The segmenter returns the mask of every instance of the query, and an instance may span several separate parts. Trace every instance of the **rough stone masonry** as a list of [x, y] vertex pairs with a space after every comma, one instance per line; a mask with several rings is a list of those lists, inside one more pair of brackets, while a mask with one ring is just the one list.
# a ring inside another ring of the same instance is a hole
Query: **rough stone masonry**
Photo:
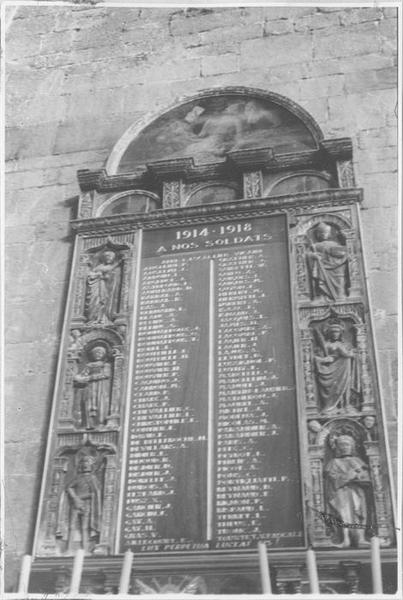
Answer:
[[6, 46], [6, 172], [6, 466], [6, 526], [7, 578], [6, 591], [15, 591], [21, 555], [30, 552], [34, 527], [57, 356], [73, 243], [68, 220], [75, 215], [78, 168], [101, 168], [116, 142], [134, 121], [197, 91], [217, 86], [236, 85], [249, 86], [283, 94], [307, 109], [328, 137], [352, 137], [357, 185], [364, 188], [363, 231], [382, 390], [393, 459], [396, 463], [397, 299], [397, 11], [394, 7], [350, 8], [341, 7], [157, 8], [105, 7], [101, 5], [53, 6], [18, 6], [8, 30]]

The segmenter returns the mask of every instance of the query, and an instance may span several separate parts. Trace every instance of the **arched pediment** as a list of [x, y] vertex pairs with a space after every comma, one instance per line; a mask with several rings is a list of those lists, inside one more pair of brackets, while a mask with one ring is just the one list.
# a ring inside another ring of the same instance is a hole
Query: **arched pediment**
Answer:
[[284, 154], [315, 149], [323, 137], [319, 127], [306, 111], [290, 100], [280, 95], [250, 88], [230, 87], [219, 89], [207, 90], [187, 99], [157, 114], [152, 115], [132, 125], [117, 143], [108, 161], [107, 170], [110, 174], [130, 172], [139, 167], [155, 161], [187, 157], [193, 157], [196, 164], [204, 164], [224, 160], [227, 153], [232, 151], [268, 147], [272, 148], [276, 154]]

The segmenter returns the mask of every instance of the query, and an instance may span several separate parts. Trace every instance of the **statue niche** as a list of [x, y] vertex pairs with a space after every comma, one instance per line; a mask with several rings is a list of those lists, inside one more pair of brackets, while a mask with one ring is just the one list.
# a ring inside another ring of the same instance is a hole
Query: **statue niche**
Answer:
[[63, 490], [59, 499], [57, 522], [56, 538], [65, 543], [63, 553], [72, 554], [79, 548], [83, 548], [87, 553], [92, 553], [100, 538], [102, 515], [102, 469], [100, 463], [103, 457], [98, 457], [86, 452], [78, 452], [75, 457], [74, 473]]
[[108, 246], [97, 253], [89, 264], [90, 268], [86, 281], [85, 308], [85, 314], [88, 324], [93, 324], [106, 325], [111, 324], [119, 312], [122, 271], [122, 258], [118, 252], [111, 247]]
[[79, 427], [87, 429], [92, 429], [105, 426], [110, 415], [111, 409], [112, 384], [113, 372], [108, 346], [102, 341], [96, 340], [85, 352], [84, 364], [80, 371], [73, 376], [74, 394], [74, 401], [76, 409], [75, 413], [79, 415]]
[[336, 316], [331, 318], [322, 326], [316, 326], [313, 330], [315, 342], [313, 350], [317, 393], [321, 413], [325, 415], [358, 413], [361, 396], [361, 389], [359, 361], [356, 349], [343, 339], [345, 327], [342, 321]]
[[308, 234], [308, 246], [306, 252], [306, 256], [311, 288], [311, 293], [312, 299], [320, 298], [333, 301], [349, 296], [350, 282], [348, 259], [348, 252], [345, 242], [340, 233], [334, 226], [322, 221], [313, 228]]
[[369, 545], [368, 539], [372, 533], [373, 525], [372, 487], [368, 465], [358, 455], [356, 442], [352, 435], [345, 434], [335, 435], [329, 434], [329, 446], [331, 453], [331, 457], [324, 466], [325, 521], [331, 532], [331, 539], [334, 545], [340, 547], [361, 547]]

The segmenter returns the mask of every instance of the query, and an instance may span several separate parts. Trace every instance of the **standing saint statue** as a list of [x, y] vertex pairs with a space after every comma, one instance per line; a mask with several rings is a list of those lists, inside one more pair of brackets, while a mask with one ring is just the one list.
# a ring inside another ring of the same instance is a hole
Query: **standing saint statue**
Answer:
[[87, 552], [90, 552], [93, 544], [98, 541], [101, 528], [102, 509], [101, 504], [101, 490], [99, 482], [94, 472], [95, 460], [92, 456], [85, 454], [80, 457], [77, 467], [77, 474], [67, 486], [60, 497], [57, 524], [56, 537], [67, 542], [67, 552], [72, 555], [79, 546]]
[[90, 271], [87, 277], [87, 287], [85, 305], [85, 309], [88, 322], [93, 323], [107, 324], [112, 322], [118, 310], [119, 300], [121, 272], [120, 266], [121, 262], [113, 250], [105, 250], [101, 255], [99, 264]]
[[110, 412], [110, 406], [112, 383], [112, 371], [110, 363], [106, 361], [107, 353], [106, 348], [100, 345], [96, 345], [90, 350], [89, 354], [91, 359], [85, 366], [82, 371], [74, 376], [74, 384], [82, 417], [82, 426], [88, 429], [92, 429], [100, 425], [104, 425]]
[[357, 412], [352, 402], [352, 392], [359, 394], [361, 389], [357, 357], [354, 352], [343, 340], [343, 325], [338, 319], [331, 321], [325, 331], [325, 338], [317, 328], [315, 332], [319, 342], [320, 354], [315, 354], [314, 358], [318, 395], [320, 400], [322, 413], [327, 414], [346, 412]]
[[328, 516], [327, 520], [334, 530], [333, 537], [333, 542], [341, 547], [353, 547], [365, 546], [369, 544], [365, 537], [365, 530], [371, 529], [370, 516], [370, 506], [369, 496], [371, 482], [368, 467], [364, 461], [356, 455], [356, 447], [354, 439], [348, 435], [340, 435], [334, 442], [335, 457], [329, 460], [324, 470], [324, 475], [326, 510]]
[[320, 222], [315, 229], [316, 243], [310, 243], [310, 247], [307, 253], [307, 259], [312, 288], [312, 293], [313, 297], [324, 297], [333, 300], [345, 297], [348, 291], [349, 283], [347, 248], [331, 238], [332, 234], [331, 226], [324, 222]]

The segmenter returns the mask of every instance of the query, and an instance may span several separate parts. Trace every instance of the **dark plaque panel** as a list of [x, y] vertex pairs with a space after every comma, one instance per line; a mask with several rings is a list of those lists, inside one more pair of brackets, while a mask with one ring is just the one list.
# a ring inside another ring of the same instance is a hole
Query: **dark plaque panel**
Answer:
[[142, 551], [250, 547], [260, 538], [273, 547], [296, 547], [304, 544], [302, 521], [300, 472], [286, 221], [283, 215], [193, 227], [169, 228], [144, 232], [140, 279], [140, 291], [123, 521], [122, 547]]

